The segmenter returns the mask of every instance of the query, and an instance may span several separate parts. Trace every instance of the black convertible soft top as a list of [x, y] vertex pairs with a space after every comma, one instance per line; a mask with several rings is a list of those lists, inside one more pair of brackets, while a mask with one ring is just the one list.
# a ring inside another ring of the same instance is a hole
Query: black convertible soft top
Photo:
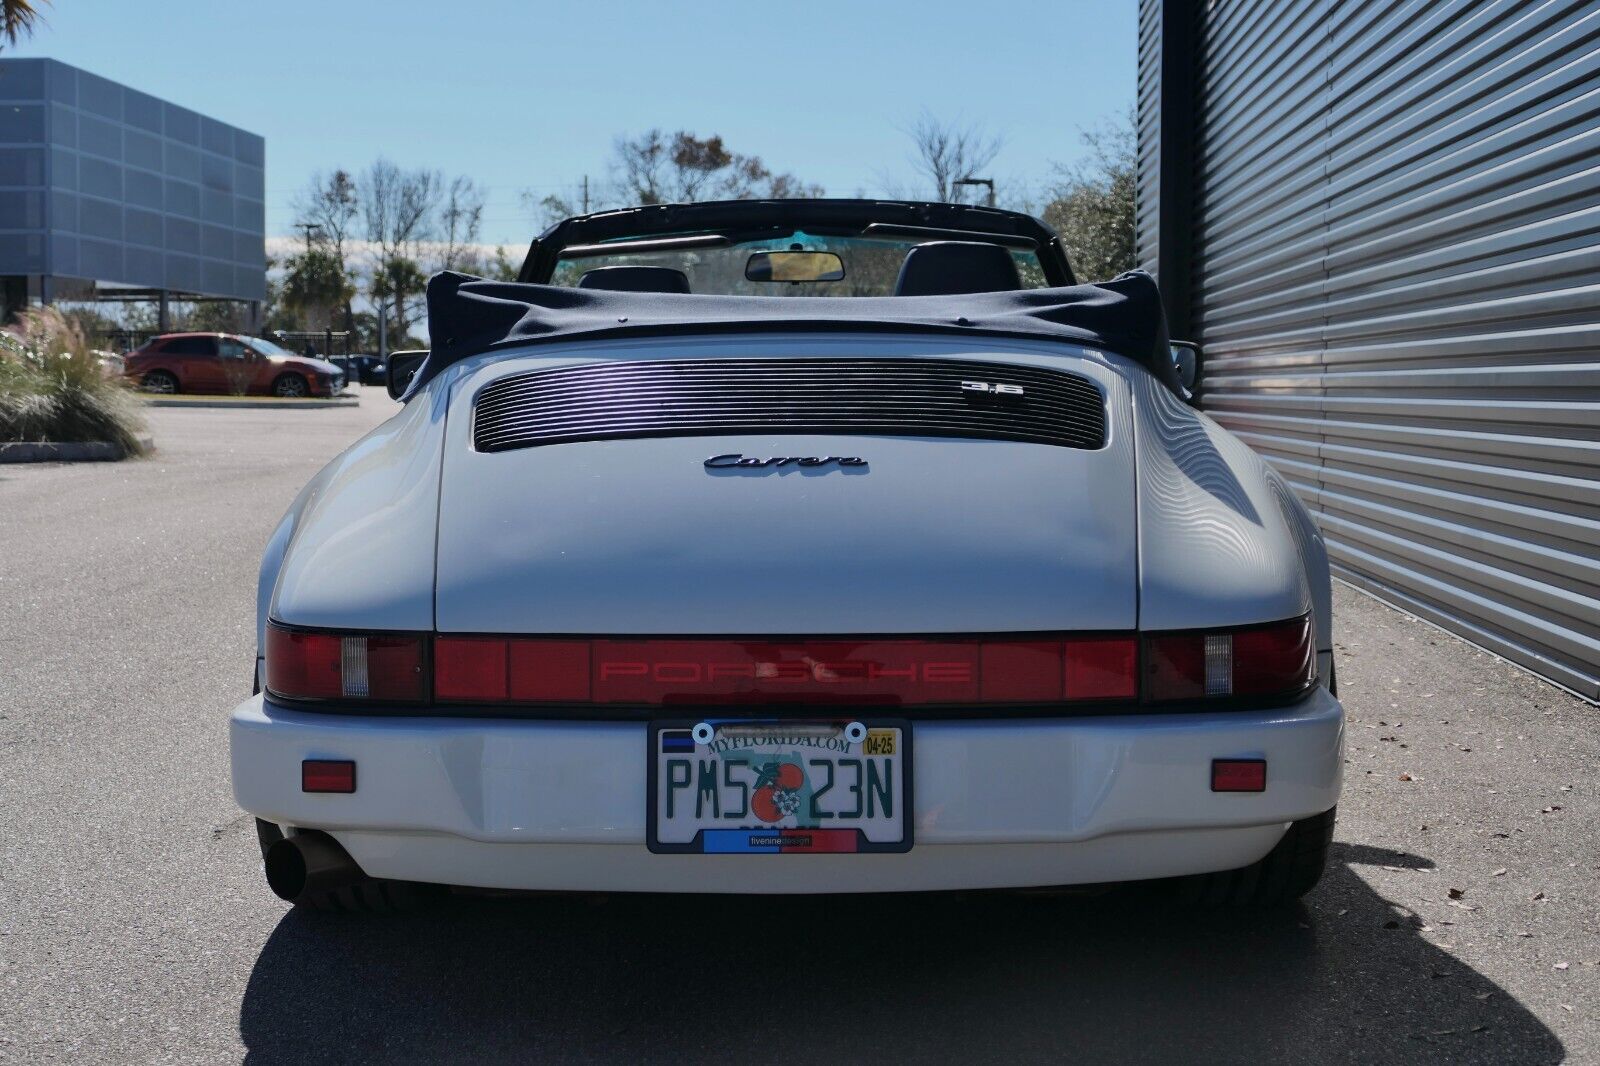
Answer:
[[683, 334], [782, 332], [858, 332], [931, 333], [1030, 337], [1090, 346], [1134, 359], [1175, 390], [1178, 384], [1168, 344], [1168, 333], [1157, 286], [1152, 276], [1137, 270], [1099, 284], [956, 295], [871, 297], [777, 297], [625, 292], [494, 281], [454, 272], [439, 273], [429, 281], [427, 296], [431, 352], [413, 380], [412, 392], [455, 361], [492, 350], [589, 338]]

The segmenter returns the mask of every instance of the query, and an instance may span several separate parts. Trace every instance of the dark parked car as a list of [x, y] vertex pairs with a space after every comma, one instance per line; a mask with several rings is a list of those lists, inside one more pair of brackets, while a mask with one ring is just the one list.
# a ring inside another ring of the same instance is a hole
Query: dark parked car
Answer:
[[227, 393], [289, 397], [332, 396], [343, 390], [346, 373], [328, 361], [293, 354], [262, 338], [212, 333], [175, 333], [158, 336], [125, 357], [124, 374], [146, 391], [158, 393]]
[[358, 354], [353, 355], [332, 357], [331, 361], [342, 368], [346, 374], [347, 380], [365, 385], [387, 385], [386, 365], [379, 356], [370, 354]]

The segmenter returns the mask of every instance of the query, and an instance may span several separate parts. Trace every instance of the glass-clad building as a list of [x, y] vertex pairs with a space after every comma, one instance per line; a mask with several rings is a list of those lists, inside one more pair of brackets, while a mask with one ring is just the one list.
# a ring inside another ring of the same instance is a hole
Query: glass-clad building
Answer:
[[26, 302], [88, 297], [171, 299], [222, 298], [259, 303], [265, 296], [264, 138], [52, 59], [0, 59], [0, 293], [8, 313]]

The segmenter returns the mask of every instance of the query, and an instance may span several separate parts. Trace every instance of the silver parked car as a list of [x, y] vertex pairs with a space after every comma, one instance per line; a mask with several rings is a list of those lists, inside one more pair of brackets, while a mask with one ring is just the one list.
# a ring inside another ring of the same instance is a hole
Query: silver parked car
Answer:
[[315, 476], [270, 539], [260, 576], [258, 690], [231, 718], [237, 801], [258, 818], [270, 887], [295, 903], [338, 907], [401, 906], [439, 887], [771, 893], [1027, 887], [1163, 879], [1199, 901], [1271, 904], [1309, 891], [1325, 862], [1341, 780], [1343, 714], [1334, 692], [1328, 564], [1320, 534], [1285, 482], [1242, 443], [1189, 404], [1200, 353], [1169, 345], [1154, 282], [1144, 274], [1077, 286], [1054, 233], [1027, 215], [957, 205], [825, 200], [654, 206], [569, 219], [538, 238], [515, 284], [444, 274], [429, 285], [430, 351], [393, 354], [388, 374], [403, 409]]

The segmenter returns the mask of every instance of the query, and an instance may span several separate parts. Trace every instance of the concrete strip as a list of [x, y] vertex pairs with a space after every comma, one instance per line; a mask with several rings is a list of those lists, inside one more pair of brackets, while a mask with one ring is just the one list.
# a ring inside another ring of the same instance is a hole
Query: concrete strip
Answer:
[[[117, 461], [127, 457], [119, 445], [108, 442], [9, 442], [0, 444], [0, 463], [57, 462], [80, 462]], [[140, 443], [146, 453], [153, 451], [153, 438], [142, 437]]]
[[313, 398], [300, 399], [211, 397], [192, 398], [169, 396], [144, 398], [146, 405], [152, 407], [256, 409], [313, 409], [358, 407], [359, 397]]

